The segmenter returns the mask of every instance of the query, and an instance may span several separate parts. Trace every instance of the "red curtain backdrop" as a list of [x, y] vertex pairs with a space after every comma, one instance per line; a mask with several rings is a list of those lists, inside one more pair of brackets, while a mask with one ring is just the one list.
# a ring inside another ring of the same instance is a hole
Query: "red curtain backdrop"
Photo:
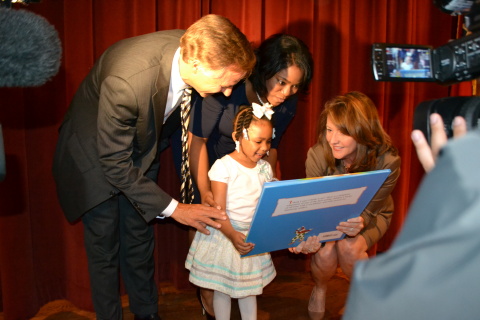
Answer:
[[[374, 82], [370, 62], [371, 44], [375, 42], [426, 44], [439, 47], [455, 36], [456, 20], [436, 8], [431, 0], [241, 0], [237, 1], [213, 0], [75, 0], [44, 0], [40, 3], [13, 7], [32, 11], [46, 18], [58, 31], [64, 49], [60, 72], [44, 86], [33, 88], [0, 88], [0, 122], [3, 127], [8, 176], [0, 185], [0, 307], [5, 319], [26, 319], [34, 315], [43, 304], [56, 299], [68, 299], [80, 308], [92, 310], [82, 224], [67, 224], [57, 201], [51, 168], [58, 128], [76, 89], [95, 61], [108, 46], [121, 39], [159, 30], [185, 28], [203, 15], [210, 13], [224, 15], [233, 21], [256, 46], [272, 33], [285, 32], [298, 36], [310, 47], [315, 63], [314, 78], [309, 94], [301, 99], [297, 114], [280, 145], [279, 156], [282, 179], [304, 178], [306, 153], [316, 140], [316, 122], [324, 103], [335, 95], [357, 89], [370, 96], [376, 103], [386, 131], [390, 134], [402, 157], [402, 173], [394, 193], [396, 209], [391, 228], [378, 245], [379, 251], [387, 250], [401, 227], [423, 172], [417, 160], [410, 138], [414, 109], [421, 101], [440, 98], [452, 93], [470, 95], [469, 88], [461, 90], [460, 86], [446, 86], [433, 83], [408, 83]], [[188, 286], [188, 274], [184, 268], [184, 260], [188, 249], [186, 228], [168, 219], [156, 225], [157, 247], [156, 251], [157, 281], [171, 281], [179, 287]], [[168, 150], [161, 155], [162, 187], [173, 196], [178, 197], [179, 182], [174, 169], [171, 154]], [[279, 252], [275, 256], [277, 268], [306, 270], [306, 259]]]

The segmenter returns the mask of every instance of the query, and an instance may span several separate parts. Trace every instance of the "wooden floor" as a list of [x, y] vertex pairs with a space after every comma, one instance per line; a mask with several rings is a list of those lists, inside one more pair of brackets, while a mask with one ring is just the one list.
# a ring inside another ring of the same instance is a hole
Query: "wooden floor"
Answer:
[[[258, 297], [258, 320], [284, 320], [308, 320], [307, 306], [313, 284], [309, 273], [290, 272], [288, 273], [280, 273], [270, 285], [265, 288], [264, 294]], [[178, 291], [167, 283], [160, 285], [159, 312], [162, 320], [180, 320], [184, 319], [193, 320], [199, 320], [206, 319], [202, 316], [200, 307], [196, 297], [195, 290]], [[35, 317], [30, 320], [84, 320], [95, 319], [94, 313], [78, 309], [69, 302], [64, 300], [57, 300], [49, 303], [41, 308]], [[336, 274], [329, 282], [326, 308], [327, 308], [325, 319], [340, 319], [348, 290], [349, 284], [348, 280], [339, 269]], [[124, 320], [132, 320], [133, 316], [130, 312], [128, 306], [128, 298], [123, 296]], [[232, 305], [232, 320], [241, 320], [237, 305], [235, 301]], [[3, 316], [0, 312], [0, 320], [3, 320]]]

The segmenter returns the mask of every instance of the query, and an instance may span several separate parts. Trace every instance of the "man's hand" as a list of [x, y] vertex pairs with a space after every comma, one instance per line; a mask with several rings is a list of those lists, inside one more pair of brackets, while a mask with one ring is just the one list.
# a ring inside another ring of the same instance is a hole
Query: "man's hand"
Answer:
[[[430, 115], [431, 133], [431, 148], [423, 134], [420, 130], [416, 130], [412, 131], [411, 137], [416, 149], [417, 155], [425, 171], [428, 173], [434, 168], [437, 157], [442, 147], [447, 143], [448, 139], [444, 129], [444, 125], [443, 120], [439, 114], [435, 113]], [[462, 136], [468, 131], [464, 117], [456, 116], [453, 122], [453, 127], [454, 139]]]
[[221, 225], [213, 220], [226, 220], [227, 218], [225, 212], [220, 210], [216, 208], [210, 207], [200, 204], [185, 204], [179, 203], [177, 207], [173, 213], [172, 212], [171, 218], [175, 219], [177, 222], [194, 227], [199, 231], [205, 234], [210, 234], [210, 232], [206, 229], [206, 225], [219, 229]]

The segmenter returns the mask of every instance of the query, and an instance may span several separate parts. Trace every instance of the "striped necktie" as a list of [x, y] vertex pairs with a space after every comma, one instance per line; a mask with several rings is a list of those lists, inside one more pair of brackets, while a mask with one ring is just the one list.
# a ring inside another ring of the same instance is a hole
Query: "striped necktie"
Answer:
[[181, 203], [192, 203], [194, 198], [192, 181], [190, 173], [189, 163], [188, 144], [188, 130], [190, 117], [191, 103], [191, 98], [192, 88], [185, 88], [183, 94], [180, 107], [180, 111], [182, 130], [182, 154], [181, 177]]

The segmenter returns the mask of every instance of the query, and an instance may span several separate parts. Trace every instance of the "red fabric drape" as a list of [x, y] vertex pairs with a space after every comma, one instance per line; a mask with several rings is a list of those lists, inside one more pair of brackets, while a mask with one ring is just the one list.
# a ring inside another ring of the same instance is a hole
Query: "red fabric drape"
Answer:
[[[92, 309], [85, 251], [83, 247], [83, 228], [81, 224], [70, 225], [65, 220], [58, 204], [51, 172], [51, 164], [57, 136], [57, 129], [76, 89], [95, 61], [108, 46], [121, 39], [158, 30], [185, 28], [204, 14], [215, 13], [228, 17], [257, 45], [269, 35], [279, 32], [291, 33], [305, 41], [312, 51], [315, 63], [314, 78], [309, 94], [301, 99], [296, 116], [280, 145], [279, 156], [282, 179], [304, 178], [306, 152], [316, 141], [316, 120], [326, 100], [338, 94], [357, 89], [370, 96], [377, 105], [385, 128], [399, 149], [402, 160], [402, 173], [394, 194], [396, 209], [391, 228], [379, 244], [379, 250], [387, 250], [402, 225], [410, 202], [423, 175], [410, 141], [414, 109], [419, 102], [448, 96], [451, 88], [433, 83], [387, 83], [373, 81], [370, 64], [371, 43], [376, 42], [427, 44], [436, 47], [445, 44], [451, 37], [456, 25], [452, 18], [436, 9], [430, 0], [303, 0], [243, 0], [237, 1], [195, 0], [103, 0], [45, 1], [21, 9], [32, 11], [46, 18], [58, 30], [64, 50], [60, 72], [53, 80], [38, 88], [0, 88], [0, 122], [3, 127], [7, 165], [7, 177], [0, 185], [0, 308], [6, 319], [25, 319], [34, 315], [43, 304], [55, 299], [66, 298], [82, 309]], [[169, 220], [158, 223], [156, 257], [158, 281], [170, 280], [180, 287], [189, 285], [183, 265], [188, 246], [186, 229]], [[162, 154], [161, 186], [177, 198], [179, 185], [169, 150]], [[291, 257], [285, 252], [275, 253], [277, 268], [305, 269], [305, 258]], [[469, 94], [454, 87], [455, 94]]]

